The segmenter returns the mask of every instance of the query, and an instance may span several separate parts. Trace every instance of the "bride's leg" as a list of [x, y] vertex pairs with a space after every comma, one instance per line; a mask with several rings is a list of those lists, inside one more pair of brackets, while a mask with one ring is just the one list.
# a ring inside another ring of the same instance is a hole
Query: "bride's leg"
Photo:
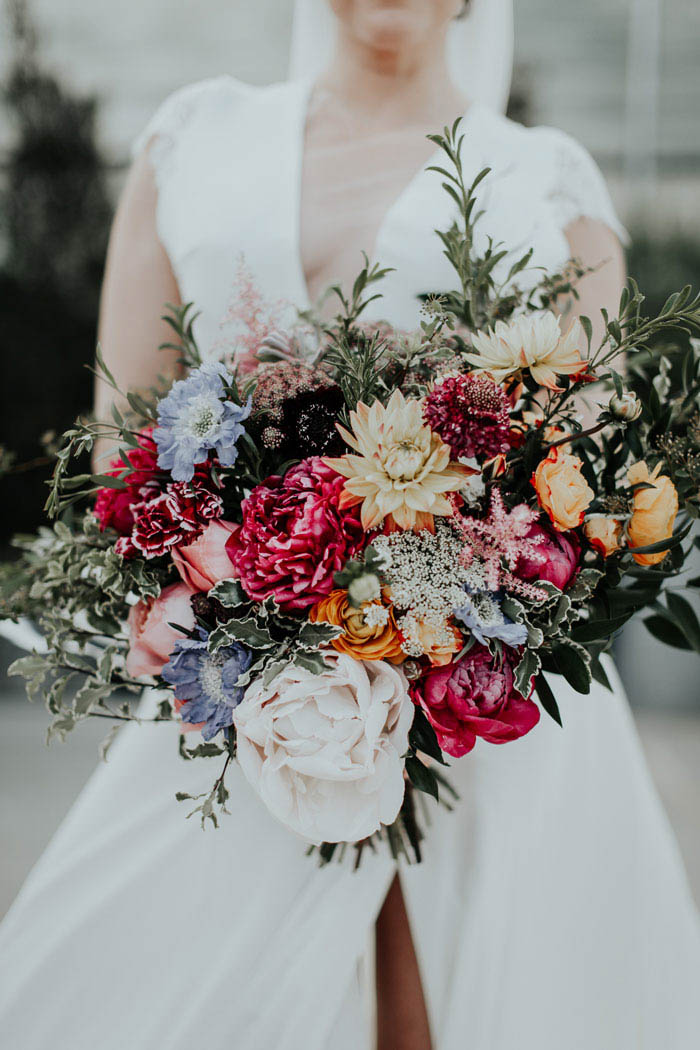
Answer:
[[378, 918], [376, 926], [376, 970], [378, 1050], [431, 1050], [431, 1039], [427, 1013], [414, 946], [398, 874], [394, 879]]

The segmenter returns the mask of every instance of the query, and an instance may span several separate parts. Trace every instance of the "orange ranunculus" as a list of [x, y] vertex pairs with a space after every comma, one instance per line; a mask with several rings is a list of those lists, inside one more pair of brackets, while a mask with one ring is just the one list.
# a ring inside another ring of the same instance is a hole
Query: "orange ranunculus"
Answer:
[[584, 524], [583, 531], [591, 546], [605, 557], [607, 557], [621, 549], [622, 523], [614, 518], [603, 515], [592, 515]]
[[380, 600], [368, 601], [357, 607], [350, 605], [346, 589], [334, 589], [311, 608], [309, 615], [311, 622], [324, 621], [343, 628], [343, 633], [329, 643], [338, 651], [362, 660], [386, 660], [395, 664], [401, 663], [406, 657], [401, 647], [401, 636], [396, 625], [392, 610]]
[[[668, 476], [659, 474], [661, 466], [659, 462], [650, 475], [646, 462], [641, 461], [632, 465], [628, 470], [627, 479], [629, 485], [634, 485], [644, 482], [653, 484], [654, 488], [641, 488], [636, 490], [633, 497], [633, 509], [628, 528], [628, 539], [631, 547], [643, 547], [668, 538], [672, 535], [674, 523], [678, 510], [678, 496], [675, 486]], [[661, 562], [666, 554], [665, 550], [653, 553], [639, 554], [633, 553], [634, 560], [641, 565], [650, 566]]]
[[550, 449], [547, 457], [540, 462], [531, 479], [541, 507], [546, 511], [555, 529], [565, 531], [575, 528], [582, 523], [586, 510], [595, 495], [581, 473], [582, 463], [579, 457], [562, 451], [560, 447]]

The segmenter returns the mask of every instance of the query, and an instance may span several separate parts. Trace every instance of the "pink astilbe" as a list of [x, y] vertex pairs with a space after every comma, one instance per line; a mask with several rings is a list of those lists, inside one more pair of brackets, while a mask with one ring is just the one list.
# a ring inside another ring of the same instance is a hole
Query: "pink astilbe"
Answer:
[[451, 520], [462, 534], [465, 544], [461, 560], [467, 566], [475, 559], [481, 561], [485, 579], [486, 589], [492, 592], [504, 590], [535, 601], [542, 601], [548, 596], [546, 591], [517, 577], [514, 572], [520, 558], [524, 557], [534, 563], [543, 563], [547, 557], [541, 548], [543, 540], [541, 535], [528, 535], [532, 525], [539, 519], [537, 513], [525, 504], [519, 504], [510, 511], [505, 508], [499, 489], [494, 488], [491, 492], [491, 500], [488, 514], [484, 519], [456, 516]]
[[257, 354], [264, 342], [271, 337], [277, 336], [282, 325], [283, 316], [288, 305], [283, 299], [272, 303], [265, 299], [252, 274], [241, 257], [237, 268], [231, 297], [224, 315], [219, 325], [221, 334], [214, 347], [217, 357], [237, 366], [241, 373], [248, 374], [259, 365]]

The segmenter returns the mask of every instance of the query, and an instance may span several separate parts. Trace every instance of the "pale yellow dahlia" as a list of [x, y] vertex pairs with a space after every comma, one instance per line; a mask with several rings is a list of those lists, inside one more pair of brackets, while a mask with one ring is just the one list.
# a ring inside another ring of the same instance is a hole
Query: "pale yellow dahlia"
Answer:
[[370, 407], [361, 402], [350, 417], [353, 432], [337, 427], [345, 441], [357, 453], [324, 460], [328, 465], [347, 479], [340, 500], [341, 508], [361, 504], [361, 523], [366, 530], [376, 528], [386, 517], [402, 529], [431, 527], [435, 515], [450, 516], [454, 506], [446, 494], [459, 490], [474, 470], [450, 460], [451, 450], [424, 421], [422, 401], [405, 399], [400, 391], [395, 390], [386, 406], [377, 401]]
[[477, 353], [464, 355], [478, 371], [486, 372], [498, 383], [528, 370], [538, 384], [553, 390], [557, 389], [557, 375], [576, 375], [583, 372], [587, 365], [580, 348], [584, 340], [582, 328], [578, 320], [574, 321], [563, 335], [560, 326], [560, 318], [550, 311], [520, 316], [508, 322], [497, 321], [493, 330], [477, 332], [471, 339]]

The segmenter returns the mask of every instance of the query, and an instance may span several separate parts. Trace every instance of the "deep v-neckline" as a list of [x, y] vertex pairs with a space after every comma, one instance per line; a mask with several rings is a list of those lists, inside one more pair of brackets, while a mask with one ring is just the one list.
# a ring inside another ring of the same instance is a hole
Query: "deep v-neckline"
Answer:
[[[306, 151], [306, 134], [312, 96], [315, 86], [315, 80], [309, 79], [297, 83], [298, 94], [295, 104], [295, 115], [293, 121], [293, 175], [290, 180], [292, 233], [291, 240], [294, 257], [295, 281], [298, 288], [297, 306], [304, 310], [312, 309], [315, 301], [311, 295], [302, 257], [301, 221], [302, 211], [303, 176]], [[420, 181], [426, 176], [429, 168], [440, 161], [441, 150], [437, 147], [410, 176], [384, 213], [376, 229], [373, 241], [365, 250], [371, 263], [382, 262], [376, 258], [378, 248], [393, 216], [403, 207]], [[462, 130], [466, 130], [478, 108], [478, 103], [470, 102], [460, 119]]]

